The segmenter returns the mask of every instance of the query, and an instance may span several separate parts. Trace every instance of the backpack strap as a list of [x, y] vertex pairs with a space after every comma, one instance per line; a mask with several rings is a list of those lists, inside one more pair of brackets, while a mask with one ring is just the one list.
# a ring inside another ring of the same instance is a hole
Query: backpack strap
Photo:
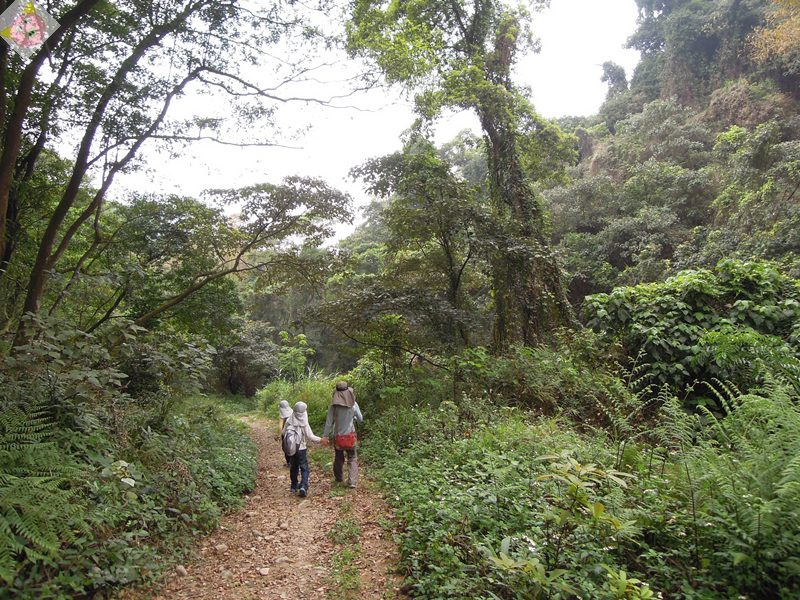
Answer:
[[335, 441], [338, 434], [338, 426], [337, 419], [338, 413], [336, 405], [332, 405], [333, 414], [334, 418], [334, 427], [333, 432], [334, 440], [334, 444], [335, 446]]

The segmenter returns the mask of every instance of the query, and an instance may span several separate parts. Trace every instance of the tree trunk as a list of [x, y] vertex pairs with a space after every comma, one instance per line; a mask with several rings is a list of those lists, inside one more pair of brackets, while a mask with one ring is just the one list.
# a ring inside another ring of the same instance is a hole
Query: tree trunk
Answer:
[[511, 81], [511, 68], [517, 47], [517, 36], [520, 28], [516, 16], [510, 13], [501, 19], [495, 34], [494, 49], [483, 64], [486, 86], [472, 102], [476, 111], [487, 139], [491, 199], [502, 230], [497, 232], [501, 240], [505, 239], [492, 259], [495, 309], [493, 340], [496, 351], [503, 351], [510, 343], [519, 342], [529, 345], [541, 342], [544, 334], [555, 326], [577, 324], [562, 283], [560, 270], [547, 240], [544, 213], [539, 199], [526, 178], [518, 155], [517, 142], [518, 129], [515, 120], [517, 96]]
[[560, 270], [547, 240], [543, 209], [538, 199], [525, 178], [517, 153], [516, 132], [501, 120], [503, 113], [490, 104], [477, 107], [481, 123], [488, 140], [491, 193], [496, 212], [507, 228], [502, 233], [518, 240], [513, 246], [525, 246], [525, 250], [511, 253], [502, 249], [492, 258], [495, 308], [493, 339], [496, 349], [501, 352], [509, 343], [518, 342], [529, 345], [541, 342], [544, 333], [555, 326], [575, 324], [575, 318], [562, 284]]
[[61, 40], [77, 23], [84, 16], [97, 4], [100, 0], [82, 0], [61, 17], [59, 26], [33, 58], [23, 71], [18, 85], [12, 111], [5, 126], [2, 151], [0, 155], [0, 256], [6, 256], [7, 213], [9, 198], [13, 185], [14, 174], [21, 146], [24, 123], [30, 107], [33, 90], [40, 67], [51, 52], [51, 48], [58, 44]]

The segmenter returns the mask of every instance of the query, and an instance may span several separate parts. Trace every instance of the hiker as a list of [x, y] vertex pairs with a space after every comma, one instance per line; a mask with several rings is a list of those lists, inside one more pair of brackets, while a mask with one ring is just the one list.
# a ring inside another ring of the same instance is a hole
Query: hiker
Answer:
[[[279, 405], [280, 427], [280, 432], [281, 446], [283, 449], [283, 445], [285, 430], [285, 425], [287, 420], [292, 414], [292, 409], [286, 400], [282, 400]], [[287, 467], [291, 468], [291, 458], [284, 450], [284, 455]]]
[[308, 422], [307, 407], [304, 402], [298, 402], [294, 405], [292, 413], [287, 420], [284, 429], [285, 438], [297, 438], [297, 445], [293, 452], [285, 452], [291, 454], [290, 475], [291, 485], [290, 489], [291, 493], [298, 493], [300, 497], [306, 497], [309, 489], [309, 468], [307, 456], [307, 440], [328, 445], [328, 440], [319, 437], [314, 434]]
[[355, 398], [354, 390], [344, 380], [336, 384], [322, 437], [333, 437], [334, 441], [335, 455], [333, 465], [334, 479], [338, 482], [343, 482], [343, 464], [346, 460], [348, 467], [348, 487], [355, 488], [358, 481], [358, 468], [354, 419], [359, 422], [363, 422], [363, 417]]

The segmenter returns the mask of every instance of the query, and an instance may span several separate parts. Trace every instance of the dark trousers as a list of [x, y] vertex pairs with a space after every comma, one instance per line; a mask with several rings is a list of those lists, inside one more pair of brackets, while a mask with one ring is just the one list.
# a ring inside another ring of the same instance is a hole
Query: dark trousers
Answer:
[[[308, 491], [309, 475], [309, 468], [306, 449], [299, 449], [291, 459], [290, 470], [291, 490], [298, 490], [302, 488]], [[298, 474], [300, 480], [298, 484]]]
[[358, 482], [358, 465], [356, 448], [346, 449], [341, 449], [337, 447], [335, 450], [335, 454], [333, 466], [334, 479], [340, 483], [343, 479], [343, 467], [345, 460], [345, 455], [348, 466], [348, 485], [355, 486]]

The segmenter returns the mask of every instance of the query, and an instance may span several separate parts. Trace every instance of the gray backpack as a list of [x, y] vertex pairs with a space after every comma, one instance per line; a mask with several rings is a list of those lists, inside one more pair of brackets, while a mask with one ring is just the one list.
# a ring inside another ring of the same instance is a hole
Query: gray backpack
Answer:
[[287, 424], [284, 429], [283, 436], [283, 450], [286, 456], [294, 456], [299, 449], [303, 438], [303, 434], [301, 430], [295, 426]]

